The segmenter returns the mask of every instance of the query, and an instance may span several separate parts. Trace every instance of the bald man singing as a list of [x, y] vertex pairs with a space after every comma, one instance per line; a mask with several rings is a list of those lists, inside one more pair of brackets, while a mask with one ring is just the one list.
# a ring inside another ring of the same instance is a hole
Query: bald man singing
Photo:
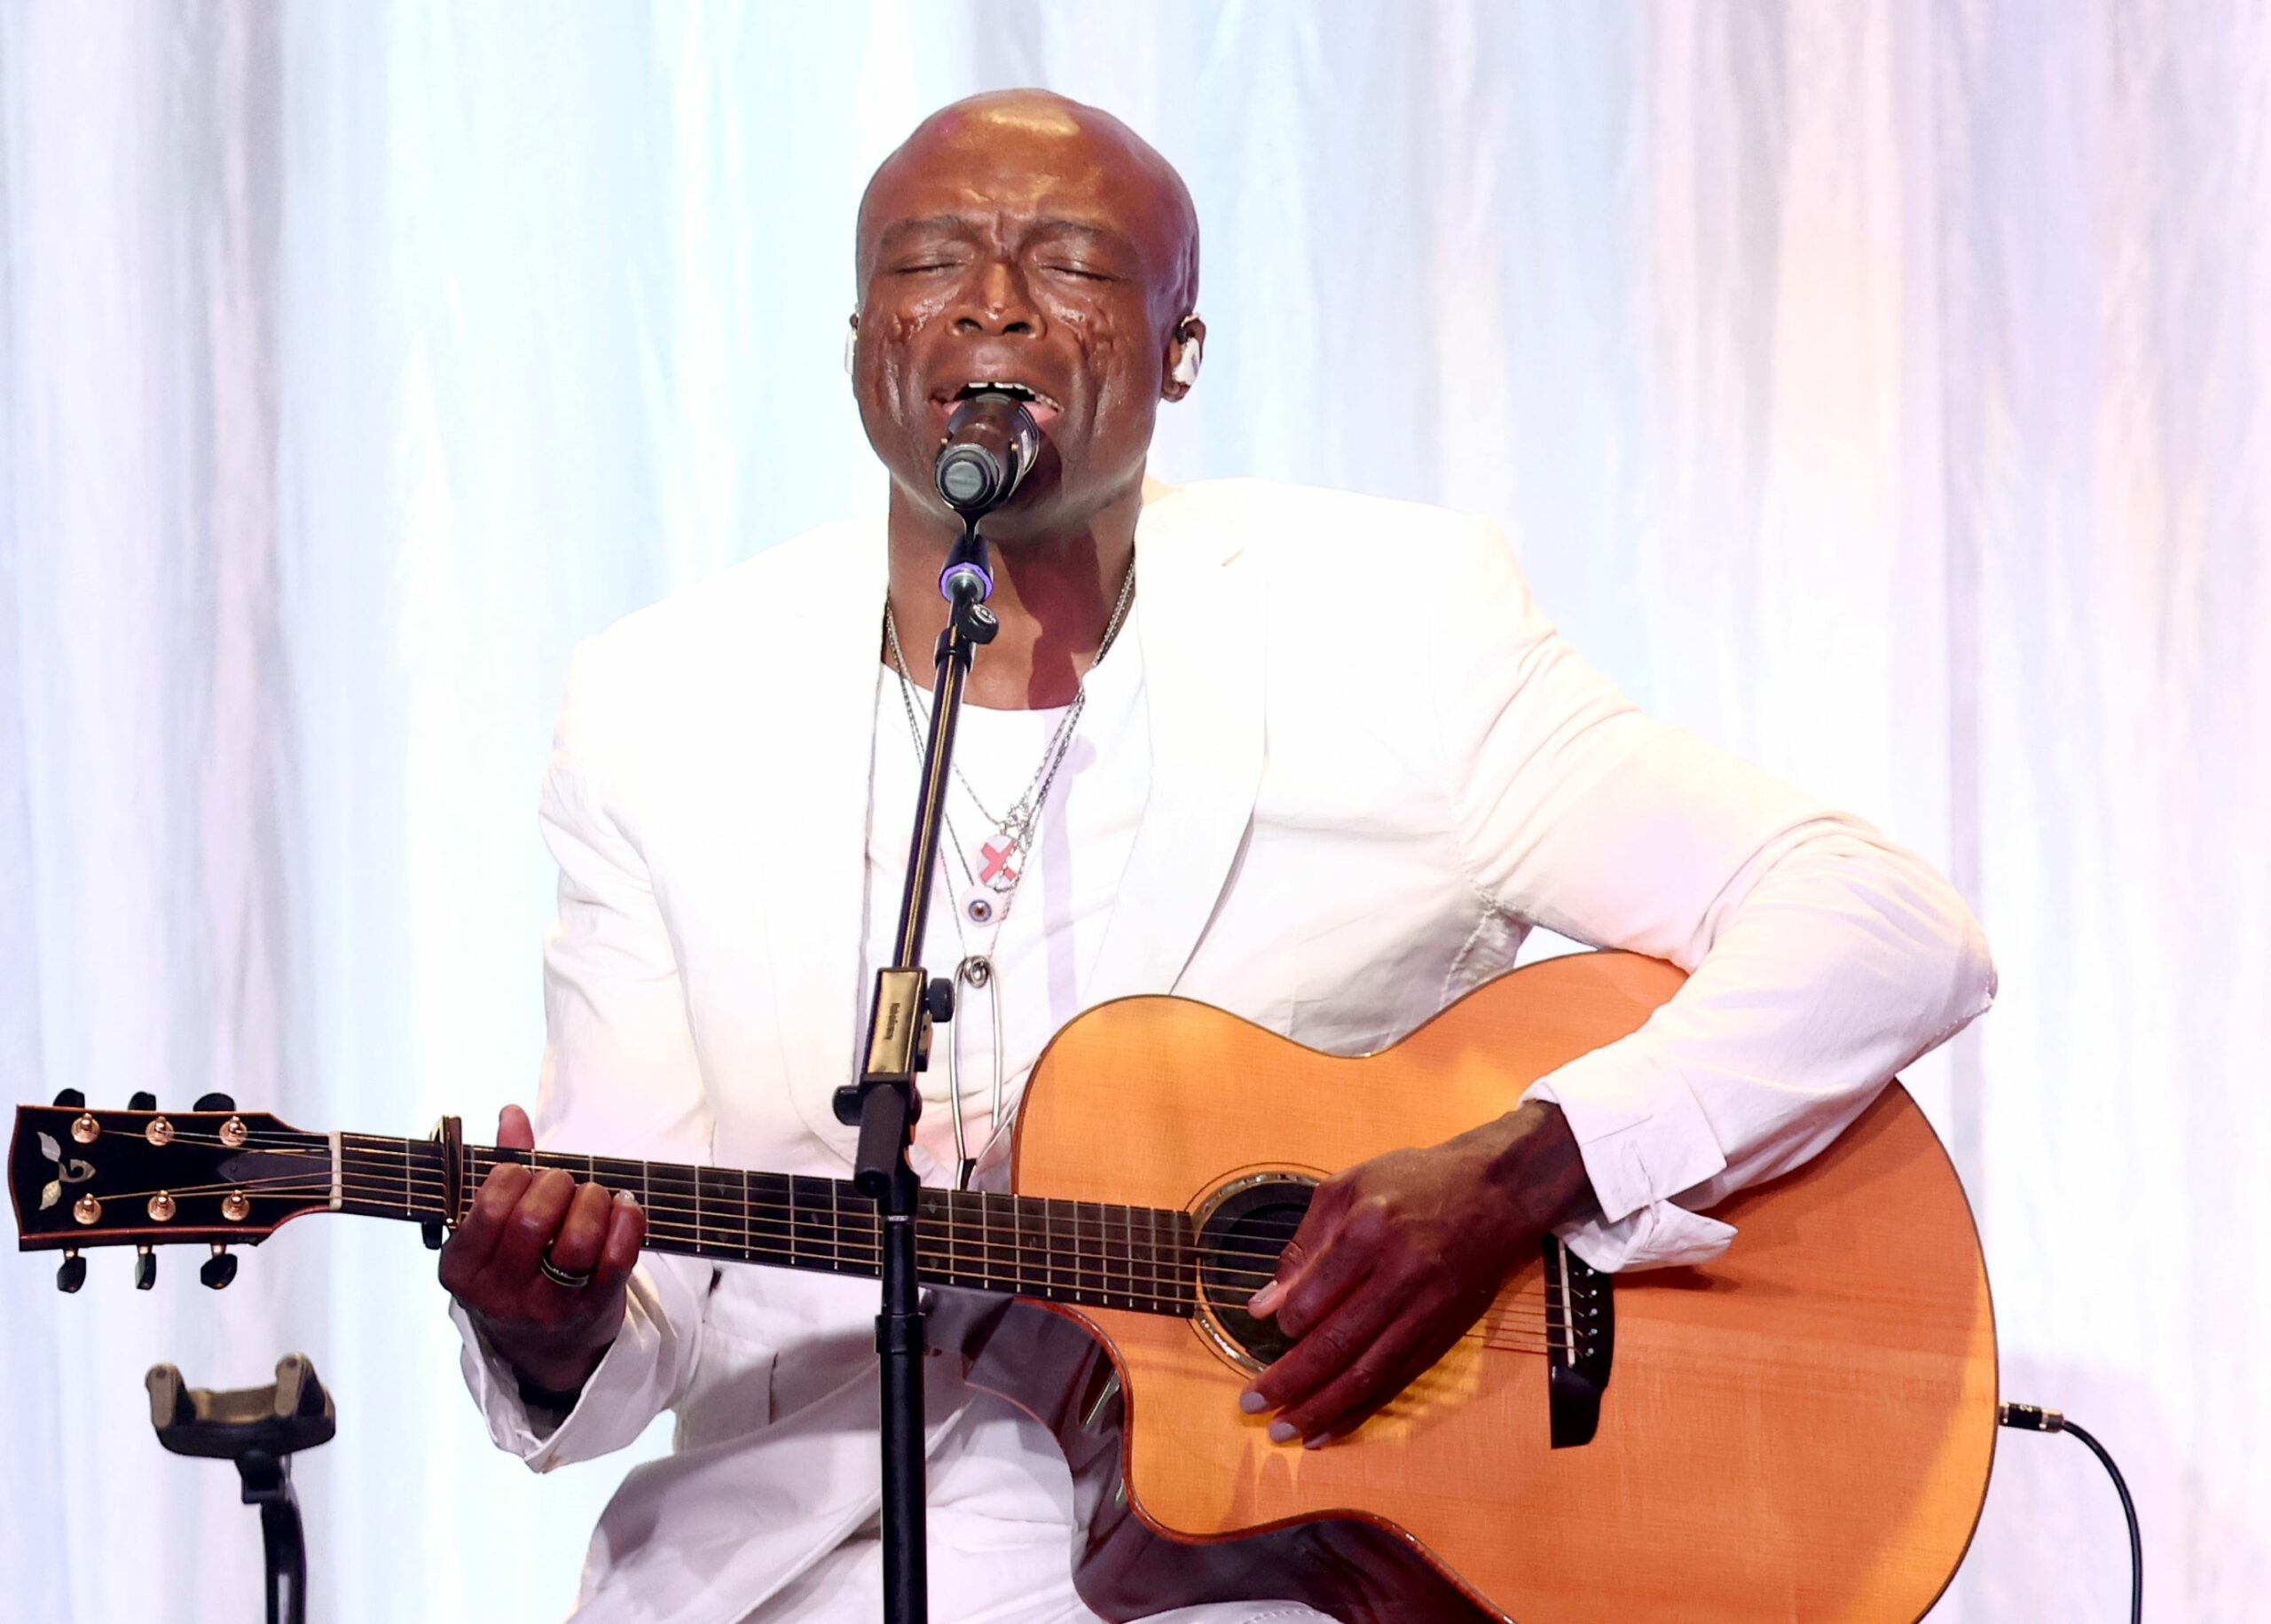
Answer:
[[[539, 810], [561, 885], [545, 956], [547, 1037], [535, 1121], [507, 1109], [500, 1142], [842, 1178], [855, 1140], [829, 1108], [854, 1065], [873, 970], [888, 962], [943, 604], [935, 583], [959, 525], [932, 489], [932, 461], [952, 405], [975, 383], [1018, 385], [1046, 440], [1036, 470], [992, 519], [1001, 629], [970, 678], [924, 962], [961, 986], [911, 1157], [927, 1182], [951, 1182], [964, 1154], [996, 1166], [1025, 1076], [1050, 1035], [1086, 1008], [1128, 993], [1177, 992], [1330, 1052], [1379, 1049], [1508, 966], [1532, 925], [1678, 962], [1691, 978], [1642, 1030], [1542, 1078], [1499, 1119], [1348, 1169], [1325, 1184], [1255, 1306], [1291, 1343], [1220, 1419], [1269, 1448], [1330, 1447], [1451, 1345], [1548, 1229], [1604, 1270], [1704, 1261], [1741, 1241], [1713, 1204], [1820, 1150], [1900, 1068], [1985, 1008], [1993, 977], [1976, 924], [1945, 881], [1874, 831], [1638, 712], [1554, 634], [1487, 522], [1417, 506], [1243, 480], [1171, 488], [1145, 478], [1156, 412], [1198, 384], [1204, 349], [1195, 209], [1175, 169], [1116, 119], [1057, 97], [1023, 90], [972, 98], [928, 118], [874, 175], [859, 213], [850, 371], [866, 435], [891, 477], [887, 513], [808, 532], [590, 639], [574, 659]], [[873, 1282], [648, 1253], [633, 1196], [508, 1165], [492, 1172], [441, 1256], [472, 1386], [497, 1443], [542, 1471], [620, 1448], [672, 1410], [673, 1453], [630, 1473], [593, 1534], [578, 1619], [686, 1624], [870, 1620], [881, 1616]], [[1090, 1516], [1049, 1429], [986, 1387], [1041, 1344], [999, 1299], [940, 1293], [927, 1377], [931, 1617], [1049, 1624], [1097, 1617], [1075, 1585]], [[1167, 1618], [1223, 1624], [1330, 1616], [1231, 1581]]]

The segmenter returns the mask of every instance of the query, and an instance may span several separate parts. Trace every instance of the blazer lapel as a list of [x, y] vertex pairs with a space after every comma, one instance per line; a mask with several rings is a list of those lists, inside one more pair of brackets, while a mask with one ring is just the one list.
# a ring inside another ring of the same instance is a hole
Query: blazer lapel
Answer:
[[[868, 990], [859, 981], [865, 914], [897, 899], [868, 898], [866, 859], [881, 605], [887, 574], [881, 523], [846, 535], [840, 557], [821, 561], [796, 596], [803, 635], [771, 671], [779, 755], [767, 767], [776, 787], [756, 803], [759, 849], [777, 853], [764, 920], [785, 1083], [799, 1117], [829, 1150], [849, 1165], [857, 1133], [834, 1120], [833, 1090], [850, 1080]], [[1264, 758], [1260, 571], [1241, 563], [1238, 538], [1199, 522], [1195, 503], [1168, 489], [1147, 504], [1138, 531], [1138, 639], [1142, 648], [1151, 780], [1144, 812], [1092, 975], [1090, 1001], [1173, 989], [1216, 905], [1250, 819]]]
[[1219, 899], [1251, 817], [1264, 758], [1261, 616], [1265, 611], [1258, 569], [1241, 561], [1241, 539], [1200, 522], [1205, 510], [1178, 490], [1167, 490], [1146, 506], [1136, 541], [1140, 639], [1151, 762], [1151, 781], [1146, 806], [1091, 977], [1090, 1004], [1126, 995], [1170, 991], [1179, 979]]

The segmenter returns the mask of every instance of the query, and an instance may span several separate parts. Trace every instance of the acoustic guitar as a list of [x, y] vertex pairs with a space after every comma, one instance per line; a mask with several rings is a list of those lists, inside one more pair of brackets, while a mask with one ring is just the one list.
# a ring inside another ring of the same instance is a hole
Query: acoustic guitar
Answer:
[[[1207, 1599], [1294, 1597], [1354, 1624], [1445, 1620], [1904, 1620], [1926, 1612], [1961, 1560], [1982, 1503], [1996, 1433], [1996, 1355], [1988, 1283], [1965, 1196], [1935, 1134], [1897, 1082], [1814, 1160], [1716, 1209], [1740, 1231], [1730, 1252], [1708, 1266], [1599, 1275], [1549, 1237], [1452, 1352], [1359, 1430], [1321, 1449], [1273, 1445], [1236, 1398], [1281, 1344], [1244, 1311], [1323, 1178], [1392, 1148], [1434, 1143], [1505, 1111], [1530, 1080], [1637, 1028], [1682, 980], [1668, 964], [1608, 952], [1540, 961], [1487, 984], [1385, 1052], [1354, 1059], [1316, 1053], [1209, 1007], [1169, 997], [1131, 997], [1089, 1010], [1057, 1035], [1031, 1079], [1015, 1133], [1010, 1194], [924, 1190], [918, 1219], [920, 1269], [933, 1284], [1013, 1294], [970, 1377], [1033, 1411], [1065, 1445], [1089, 1531], [1075, 1578], [1090, 1607], [1117, 1620]], [[69, 1094], [59, 1106], [20, 1108], [8, 1168], [22, 1248], [67, 1249], [59, 1283], [75, 1290], [91, 1246], [208, 1244], [208, 1283], [226, 1283], [230, 1244], [258, 1243], [291, 1218], [324, 1211], [410, 1220], [437, 1240], [499, 1160], [528, 1160], [637, 1193], [649, 1215], [648, 1247], [715, 1259], [872, 1276], [877, 1261], [876, 1209], [845, 1181], [462, 1144], [301, 1130], [210, 1095], [190, 1112], [89, 1110]]]

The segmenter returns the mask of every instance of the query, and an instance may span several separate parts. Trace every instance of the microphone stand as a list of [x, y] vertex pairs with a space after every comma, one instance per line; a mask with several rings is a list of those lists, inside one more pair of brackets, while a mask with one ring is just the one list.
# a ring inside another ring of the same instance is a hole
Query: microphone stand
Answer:
[[906, 1157], [921, 1103], [915, 1079], [927, 1066], [931, 1027], [952, 1018], [954, 988], [951, 980], [929, 981], [920, 963], [960, 707], [975, 651], [995, 636], [999, 624], [984, 604], [993, 587], [986, 541], [978, 533], [978, 514], [964, 513], [964, 529], [940, 576], [940, 591], [950, 605], [948, 625], [938, 640], [932, 705], [892, 964], [877, 970], [861, 1078], [835, 1092], [834, 1110], [839, 1121], [860, 1127], [853, 1174], [857, 1189], [877, 1203], [882, 1231], [882, 1306], [876, 1322], [881, 1370], [882, 1534], [885, 1624], [927, 1624], [927, 1602], [923, 1370], [927, 1333], [916, 1273], [915, 1220], [919, 1181]]

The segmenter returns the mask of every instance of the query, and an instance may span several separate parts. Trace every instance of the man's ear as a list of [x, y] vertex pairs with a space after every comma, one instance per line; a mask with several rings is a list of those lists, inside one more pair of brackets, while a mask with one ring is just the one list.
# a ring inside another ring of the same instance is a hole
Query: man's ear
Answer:
[[1168, 351], [1167, 374], [1162, 388], [1162, 397], [1171, 402], [1179, 401], [1188, 395], [1197, 380], [1201, 366], [1206, 329], [1204, 321], [1193, 313], [1179, 323]]

